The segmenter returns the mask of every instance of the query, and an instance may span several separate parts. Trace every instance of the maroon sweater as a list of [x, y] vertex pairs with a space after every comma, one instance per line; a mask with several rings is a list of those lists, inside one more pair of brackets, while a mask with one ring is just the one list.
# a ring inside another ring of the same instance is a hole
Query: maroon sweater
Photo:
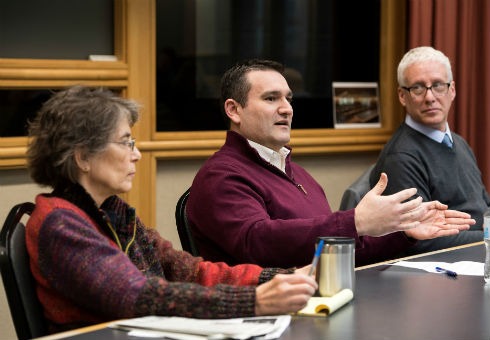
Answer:
[[224, 261], [229, 264], [248, 263], [255, 263], [262, 266], [274, 266], [285, 267], [306, 265], [311, 261], [314, 250], [315, 239], [319, 236], [344, 236], [356, 238], [356, 265], [362, 265], [395, 257], [414, 243], [403, 233], [395, 233], [380, 237], [358, 237], [354, 220], [354, 210], [332, 212], [322, 187], [301, 167], [290, 159], [291, 152], [287, 159], [285, 173], [263, 160], [241, 135], [228, 130], [226, 142], [222, 148], [206, 161], [197, 174], [193, 182], [187, 206], [188, 219], [193, 226], [199, 251], [205, 259], [213, 261]]
[[[173, 249], [171, 243], [161, 238], [156, 231], [145, 227], [135, 215], [134, 210], [116, 196], [109, 198], [100, 211], [81, 187], [75, 185], [64, 199], [50, 195], [39, 195], [36, 200], [36, 207], [27, 225], [26, 239], [33, 274], [37, 283], [37, 291], [52, 332], [78, 327], [110, 320], [148, 315], [182, 316], [204, 318], [219, 318], [249, 316], [254, 315], [255, 299], [255, 285], [271, 278], [279, 270], [271, 269], [264, 270], [254, 265], [229, 267], [223, 263], [206, 262], [187, 253]], [[116, 237], [110, 235], [109, 222], [113, 227], [123, 250], [127, 248], [136, 230], [135, 240], [130, 244], [127, 255], [117, 244]]]

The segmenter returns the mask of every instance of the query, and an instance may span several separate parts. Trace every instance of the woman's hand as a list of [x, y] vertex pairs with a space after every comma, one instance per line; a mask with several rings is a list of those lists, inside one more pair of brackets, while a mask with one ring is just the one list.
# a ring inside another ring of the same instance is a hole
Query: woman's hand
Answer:
[[260, 285], [256, 288], [256, 294], [255, 313], [257, 316], [264, 315], [269, 315], [286, 314], [296, 312], [305, 307], [308, 300], [314, 294], [318, 287], [315, 279], [311, 276], [296, 273], [294, 274], [278, 274], [268, 282]]
[[[310, 263], [309, 265], [299, 268], [296, 269], [294, 273], [296, 274], [300, 274], [309, 276], [311, 265]], [[313, 271], [313, 275], [315, 272], [316, 271]]]

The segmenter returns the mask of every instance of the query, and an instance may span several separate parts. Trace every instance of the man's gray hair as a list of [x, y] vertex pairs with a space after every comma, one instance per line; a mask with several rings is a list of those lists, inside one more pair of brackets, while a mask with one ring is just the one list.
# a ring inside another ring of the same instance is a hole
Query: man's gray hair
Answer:
[[448, 78], [448, 82], [452, 82], [453, 78], [451, 67], [450, 59], [440, 51], [433, 48], [429, 46], [420, 46], [422, 47], [417, 47], [410, 50], [404, 55], [398, 66], [397, 77], [399, 87], [400, 86], [406, 86], [410, 84], [405, 84], [406, 79], [404, 73], [407, 68], [414, 63], [428, 61], [435, 61], [441, 63], [446, 69], [447, 74]]

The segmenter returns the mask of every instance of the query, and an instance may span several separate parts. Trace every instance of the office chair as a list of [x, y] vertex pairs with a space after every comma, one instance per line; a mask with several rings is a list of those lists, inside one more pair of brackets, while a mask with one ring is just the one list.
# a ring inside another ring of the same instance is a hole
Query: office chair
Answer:
[[342, 197], [340, 205], [339, 210], [348, 210], [356, 207], [359, 202], [370, 189], [371, 189], [369, 181], [370, 176], [375, 164], [372, 164], [363, 174], [346, 189]]
[[182, 247], [186, 251], [190, 253], [195, 256], [199, 256], [199, 253], [195, 244], [191, 228], [189, 223], [187, 219], [186, 210], [186, 205], [191, 187], [184, 192], [184, 193], [179, 199], [176, 206], [175, 217], [176, 221], [177, 229]]
[[17, 336], [21, 340], [47, 335], [47, 328], [46, 321], [43, 314], [41, 305], [36, 295], [34, 279], [30, 270], [29, 259], [26, 247], [25, 238], [25, 226], [21, 221], [24, 215], [30, 215], [35, 207], [34, 203], [28, 202], [15, 205], [10, 211], [0, 232], [0, 269], [7, 299]]

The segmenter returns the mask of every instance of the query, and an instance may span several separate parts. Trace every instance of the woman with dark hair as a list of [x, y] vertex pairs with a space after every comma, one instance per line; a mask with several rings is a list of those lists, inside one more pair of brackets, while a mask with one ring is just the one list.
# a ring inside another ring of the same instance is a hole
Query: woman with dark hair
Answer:
[[138, 119], [138, 106], [135, 102], [119, 97], [107, 90], [75, 86], [54, 94], [44, 105], [30, 126], [31, 142], [28, 149], [28, 167], [34, 182], [54, 188], [51, 193], [39, 195], [36, 199], [36, 207], [27, 224], [26, 236], [32, 271], [37, 284], [37, 293], [52, 332], [74, 328], [110, 320], [148, 315], [160, 315], [205, 318], [222, 318], [291, 313], [300, 310], [317, 288], [314, 278], [308, 275], [309, 266], [298, 269], [261, 268], [255, 265], [239, 265], [231, 267], [223, 263], [212, 263], [175, 249], [153, 229], [145, 227], [136, 215], [134, 209], [116, 195], [130, 191], [135, 173], [135, 165], [141, 155], [131, 134], [131, 128]]

